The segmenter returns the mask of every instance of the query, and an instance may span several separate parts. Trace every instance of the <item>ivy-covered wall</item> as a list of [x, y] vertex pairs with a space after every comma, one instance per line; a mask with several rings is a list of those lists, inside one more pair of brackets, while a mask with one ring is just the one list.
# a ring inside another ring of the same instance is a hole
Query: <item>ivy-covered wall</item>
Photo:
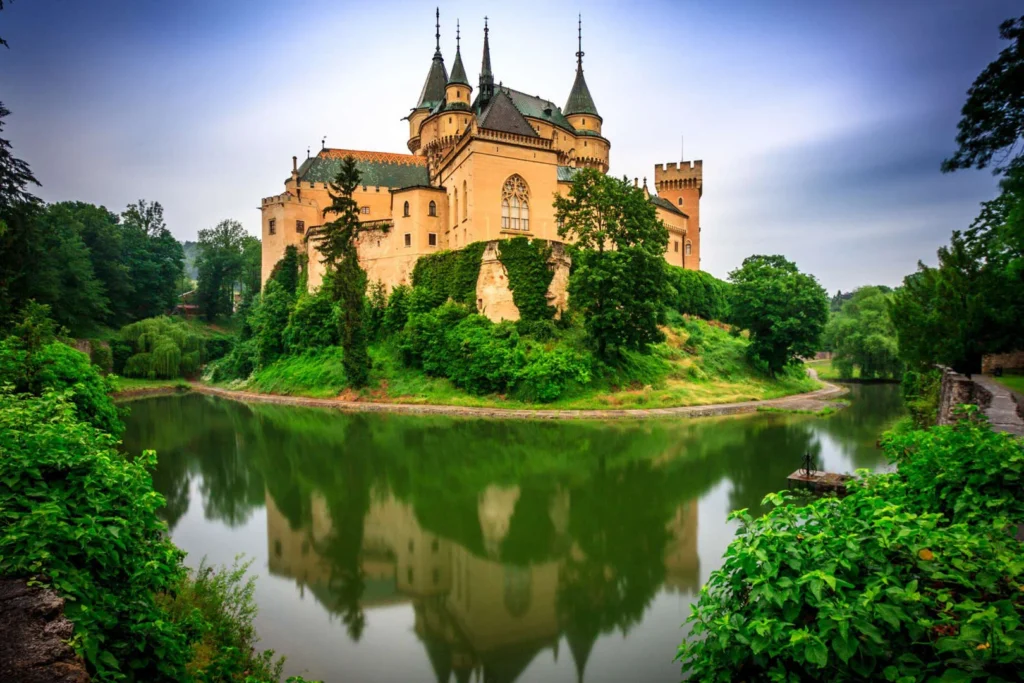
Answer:
[[525, 237], [517, 237], [500, 241], [498, 247], [500, 261], [508, 273], [508, 285], [520, 314], [520, 319], [528, 321], [551, 320], [556, 312], [547, 302], [547, 292], [555, 273], [548, 263], [552, 250], [551, 244], [544, 240], [531, 240]]
[[476, 303], [476, 288], [482, 254], [486, 246], [486, 242], [474, 242], [457, 251], [445, 251], [421, 257], [417, 260], [412, 273], [412, 286], [432, 291], [441, 303], [450, 298], [457, 302], [472, 305]]

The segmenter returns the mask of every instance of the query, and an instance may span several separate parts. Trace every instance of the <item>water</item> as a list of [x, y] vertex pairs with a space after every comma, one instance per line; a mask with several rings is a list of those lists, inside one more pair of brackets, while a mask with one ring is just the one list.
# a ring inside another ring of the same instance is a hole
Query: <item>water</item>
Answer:
[[239, 552], [254, 560], [261, 644], [287, 656], [286, 672], [329, 681], [522, 681], [679, 681], [679, 667], [673, 660], [691, 604], [735, 533], [728, 512], [744, 507], [756, 510], [764, 494], [781, 489], [808, 450], [831, 472], [880, 467], [884, 461], [874, 444], [881, 428], [900, 412], [898, 392], [894, 386], [853, 386], [853, 406], [829, 418], [774, 414], [715, 419], [601, 424], [516, 422], [388, 415], [346, 415], [334, 411], [267, 405], [244, 405], [197, 394], [132, 402], [124, 446], [132, 453], [150, 447], [160, 454], [154, 484], [167, 499], [165, 514], [175, 542], [189, 553], [187, 562], [230, 563]]

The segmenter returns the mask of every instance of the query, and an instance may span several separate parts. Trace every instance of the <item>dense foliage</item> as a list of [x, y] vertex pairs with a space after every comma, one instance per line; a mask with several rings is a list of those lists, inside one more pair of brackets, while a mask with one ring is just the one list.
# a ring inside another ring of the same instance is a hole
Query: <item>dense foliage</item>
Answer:
[[552, 320], [556, 309], [548, 303], [547, 293], [555, 272], [548, 262], [551, 258], [552, 248], [547, 242], [540, 240], [531, 240], [525, 237], [517, 237], [501, 241], [499, 247], [499, 260], [508, 273], [508, 286], [520, 315], [520, 320], [526, 323], [537, 321]]
[[645, 351], [650, 345], [664, 339], [657, 326], [663, 317], [666, 282], [664, 255], [669, 235], [643, 191], [623, 179], [615, 179], [594, 169], [584, 169], [575, 175], [568, 195], [554, 198], [559, 236], [573, 243], [573, 268], [569, 284], [570, 304], [583, 314], [585, 327], [592, 346], [601, 359], [612, 359], [626, 350]]
[[444, 251], [424, 256], [418, 259], [414, 267], [411, 280], [414, 287], [428, 297], [431, 307], [440, 305], [449, 299], [459, 303], [470, 305], [475, 304], [477, 283], [482, 255], [486, 246], [486, 242], [474, 242], [456, 251]]
[[816, 352], [828, 318], [828, 297], [813, 275], [801, 273], [794, 264], [783, 257], [755, 255], [745, 259], [741, 267], [729, 274], [733, 285], [730, 296], [731, 320], [737, 325], [750, 331], [751, 344], [749, 350], [752, 359], [764, 364], [770, 373], [775, 374], [800, 358], [812, 356]]
[[[234, 310], [234, 293], [240, 286], [246, 271], [247, 248], [256, 238], [247, 234], [241, 224], [234, 220], [224, 220], [213, 228], [200, 230], [197, 248], [196, 266], [198, 273], [196, 300], [204, 317], [211, 321], [220, 316], [230, 315]], [[243, 296], [252, 296], [254, 291], [242, 291]]]
[[765, 499], [779, 506], [756, 520], [744, 509], [732, 515], [742, 524], [721, 568], [712, 574], [689, 621], [693, 630], [678, 652], [685, 672], [700, 681], [769, 680], [1016, 681], [1024, 659], [1024, 564], [1020, 562], [1021, 543], [1014, 538], [1015, 522], [1024, 516], [1024, 503], [1018, 494], [1024, 466], [1024, 444], [974, 421], [964, 421], [954, 427], [938, 427], [887, 438], [885, 452], [901, 468], [893, 474], [868, 475], [853, 484], [846, 498], [824, 498], [802, 507], [774, 494]]
[[995, 172], [1003, 175], [998, 198], [983, 204], [981, 212], [968, 231], [954, 232], [949, 245], [939, 249], [937, 267], [919, 264], [918, 272], [908, 276], [894, 298], [893, 313], [902, 357], [914, 368], [937, 362], [967, 373], [980, 371], [982, 355], [1020, 349], [1024, 318], [1024, 159], [1020, 145], [1024, 134], [1024, 17], [1003, 22], [999, 35], [1012, 43], [980, 74], [969, 91], [958, 128], [956, 152], [943, 163], [943, 171], [986, 167], [995, 159]]
[[666, 266], [668, 273], [668, 281], [674, 290], [669, 295], [669, 306], [681, 314], [695, 316], [708, 320], [729, 321], [729, 283], [719, 280], [705, 271], [690, 270], [675, 266]]
[[863, 379], [893, 379], [899, 377], [902, 367], [898, 351], [895, 328], [890, 317], [891, 294], [879, 287], [867, 286], [856, 290], [850, 298], [843, 302], [840, 310], [833, 315], [825, 329], [824, 338], [825, 346], [834, 352], [832, 363], [843, 379], [853, 378], [855, 370], [859, 370], [859, 377]]
[[[202, 364], [220, 356], [227, 350], [226, 337], [201, 331], [195, 326], [181, 319], [161, 316], [136, 322], [121, 329], [114, 345], [117, 356], [114, 363], [114, 371], [126, 377], [149, 378], [186, 378], [195, 376]], [[121, 346], [127, 346], [130, 354], [125, 356]]]

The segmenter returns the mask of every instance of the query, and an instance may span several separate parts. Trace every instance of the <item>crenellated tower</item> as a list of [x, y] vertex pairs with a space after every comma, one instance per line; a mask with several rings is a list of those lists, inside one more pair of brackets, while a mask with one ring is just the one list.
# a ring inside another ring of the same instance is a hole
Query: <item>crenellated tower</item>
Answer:
[[699, 207], [703, 189], [702, 178], [702, 160], [655, 164], [655, 186], [659, 197], [668, 201], [688, 216], [687, 245], [684, 249], [684, 267], [691, 269], [700, 269], [700, 218]]

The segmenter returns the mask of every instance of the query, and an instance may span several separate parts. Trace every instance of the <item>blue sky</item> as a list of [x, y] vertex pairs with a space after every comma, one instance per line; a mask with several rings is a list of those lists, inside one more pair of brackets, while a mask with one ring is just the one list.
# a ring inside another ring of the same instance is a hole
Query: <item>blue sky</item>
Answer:
[[[954, 229], [965, 228], [997, 185], [988, 171], [941, 175], [938, 164], [952, 151], [959, 110], [973, 78], [1001, 49], [997, 28], [1020, 4], [994, 1], [782, 2], [533, 3], [449, 2], [441, 5], [442, 50], [449, 68], [455, 55], [455, 18], [461, 19], [463, 55], [472, 83], [479, 71], [483, 15], [490, 16], [492, 63], [498, 81], [563, 104], [574, 78], [576, 13], [583, 11], [586, 77], [611, 141], [611, 173], [653, 178], [653, 164], [679, 160], [683, 134], [686, 157], [704, 159], [703, 268], [722, 278], [751, 253], [782, 253], [813, 274], [831, 291], [872, 283], [896, 285], [922, 259], [929, 263]], [[0, 51], [0, 97], [12, 112], [5, 132], [44, 185], [38, 193], [46, 200], [80, 199], [118, 210], [140, 197], [162, 202], [173, 234], [185, 240], [225, 218], [239, 219], [252, 234], [259, 234], [259, 199], [280, 191], [293, 154], [301, 158], [326, 135], [329, 146], [404, 152], [408, 126], [401, 119], [416, 102], [434, 48], [433, 3], [304, 2], [109, 0], [14, 0], [0, 14], [0, 33], [12, 48]]]

